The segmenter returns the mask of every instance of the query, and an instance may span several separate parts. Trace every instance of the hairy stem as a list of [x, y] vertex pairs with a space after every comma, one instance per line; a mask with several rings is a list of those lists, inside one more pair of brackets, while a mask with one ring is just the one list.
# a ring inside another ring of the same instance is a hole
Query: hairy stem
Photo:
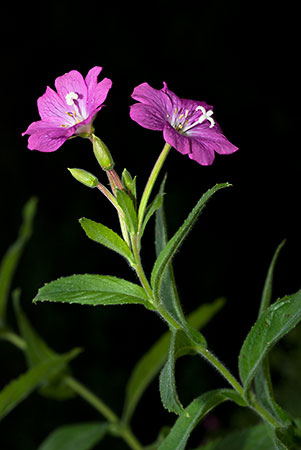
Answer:
[[157, 178], [171, 147], [169, 144], [165, 143], [164, 147], [156, 162], [150, 175], [147, 183], [144, 190], [141, 200], [138, 213], [138, 230], [140, 230], [143, 222], [145, 210], [150, 196], [154, 185]]

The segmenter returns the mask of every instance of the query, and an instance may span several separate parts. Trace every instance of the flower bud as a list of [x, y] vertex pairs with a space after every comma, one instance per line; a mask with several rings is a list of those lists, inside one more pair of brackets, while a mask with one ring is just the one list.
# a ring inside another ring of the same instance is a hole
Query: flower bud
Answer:
[[74, 178], [78, 181], [86, 186], [91, 188], [95, 188], [99, 183], [98, 179], [92, 174], [82, 169], [78, 169], [76, 168], [72, 169], [68, 168], [68, 169]]
[[109, 150], [102, 140], [93, 134], [92, 135], [93, 151], [96, 158], [103, 170], [107, 171], [112, 170], [114, 166], [114, 162]]
[[129, 172], [127, 170], [125, 168], [122, 174], [122, 181], [123, 185], [131, 195], [135, 200], [136, 198], [136, 177], [133, 179]]
[[123, 184], [127, 190], [131, 191], [132, 187], [133, 180], [131, 175], [130, 174], [127, 170], [128, 169], [124, 169], [122, 175], [122, 182]]

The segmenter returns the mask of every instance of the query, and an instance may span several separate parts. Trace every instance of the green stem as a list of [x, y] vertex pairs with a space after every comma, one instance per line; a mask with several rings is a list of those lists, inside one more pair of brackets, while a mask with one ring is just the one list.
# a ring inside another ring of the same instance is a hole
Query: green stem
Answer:
[[143, 222], [145, 210], [150, 196], [154, 185], [157, 178], [164, 162], [171, 148], [170, 144], [165, 143], [164, 147], [155, 164], [149, 178], [144, 190], [141, 200], [138, 213], [138, 230], [140, 230]]
[[244, 392], [243, 388], [240, 384], [224, 365], [207, 349], [203, 347], [199, 346], [197, 349], [198, 353], [206, 359], [229, 383], [239, 395], [243, 398], [244, 398]]
[[138, 441], [134, 435], [129, 427], [121, 423], [117, 415], [100, 399], [88, 389], [77, 380], [70, 376], [66, 376], [64, 379], [65, 383], [75, 392], [80, 396], [92, 406], [109, 421], [113, 425], [117, 425], [114, 428], [118, 435], [124, 439], [132, 450], [142, 450], [142, 445]]
[[14, 345], [20, 349], [24, 351], [26, 348], [26, 342], [18, 335], [13, 332], [9, 331], [6, 331], [1, 334], [1, 338], [6, 340], [10, 342]]
[[279, 421], [273, 416], [264, 408], [261, 405], [257, 400], [254, 394], [255, 393], [251, 393], [251, 408], [265, 421], [271, 424], [275, 428], [279, 427], [283, 427], [283, 424]]
[[65, 383], [75, 392], [79, 395], [91, 405], [106, 418], [109, 422], [114, 424], [118, 423], [119, 419], [118, 418], [113, 411], [88, 389], [75, 379], [69, 375], [64, 378]]
[[138, 236], [136, 235], [132, 235], [131, 238], [132, 247], [133, 253], [135, 260], [135, 265], [133, 266], [136, 272], [141, 284], [149, 298], [151, 303], [155, 305], [154, 299], [153, 292], [145, 274], [141, 261], [139, 247], [138, 240]]
[[124, 214], [122, 210], [118, 204], [115, 197], [114, 196], [105, 186], [100, 183], [96, 186], [99, 189], [113, 205], [121, 216], [124, 216]]

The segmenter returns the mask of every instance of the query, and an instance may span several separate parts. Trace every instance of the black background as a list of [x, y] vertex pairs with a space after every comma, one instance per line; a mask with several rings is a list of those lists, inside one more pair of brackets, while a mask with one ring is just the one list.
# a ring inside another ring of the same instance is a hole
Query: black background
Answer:
[[[96, 132], [106, 143], [112, 152], [119, 174], [125, 166], [137, 179], [140, 194], [163, 143], [162, 133], [143, 129], [129, 119], [130, 95], [135, 86], [145, 81], [160, 90], [163, 80], [180, 97], [202, 100], [214, 106], [215, 117], [228, 139], [240, 148], [234, 155], [217, 157], [212, 167], [203, 167], [172, 150], [163, 169], [169, 173], [165, 196], [170, 235], [176, 230], [204, 191], [218, 182], [228, 181], [234, 186], [218, 193], [208, 206], [175, 260], [175, 271], [185, 312], [189, 313], [201, 303], [224, 295], [227, 299], [226, 307], [205, 330], [212, 350], [236, 373], [236, 361], [240, 346], [256, 316], [265, 275], [275, 248], [286, 237], [287, 242], [277, 266], [275, 285], [275, 297], [296, 291], [300, 285], [299, 255], [300, 251], [299, 222], [301, 165], [299, 135], [300, 82], [298, 16], [289, 3], [271, 7], [266, 3], [244, 5], [234, 1], [175, 3], [168, 2], [118, 5], [98, 2], [79, 4], [55, 1], [34, 7], [8, 5], [1, 18], [1, 150], [0, 154], [1, 214], [0, 248], [3, 253], [17, 235], [22, 206], [31, 195], [39, 196], [39, 206], [33, 234], [14, 280], [14, 286], [22, 286], [22, 306], [39, 332], [55, 350], [63, 352], [75, 346], [83, 346], [86, 350], [72, 365], [75, 376], [89, 386], [120, 414], [126, 381], [136, 361], [165, 329], [165, 325], [154, 315], [137, 306], [102, 308], [47, 304], [32, 305], [31, 300], [41, 285], [57, 277], [86, 272], [116, 275], [135, 281], [134, 275], [119, 257], [87, 239], [77, 220], [84, 216], [118, 229], [118, 223], [111, 207], [100, 194], [77, 183], [69, 174], [66, 167], [80, 167], [96, 173], [105, 184], [105, 176], [97, 167], [88, 141], [77, 139], [68, 142], [56, 152], [48, 154], [27, 150], [27, 138], [20, 135], [28, 125], [39, 118], [35, 102], [48, 85], [52, 87], [57, 76], [76, 68], [84, 75], [96, 64], [104, 68], [99, 78], [110, 77], [114, 83], [103, 108], [95, 122]], [[97, 419], [96, 413], [79, 399], [63, 403], [44, 399], [35, 394], [7, 416], [1, 424], [0, 443], [3, 450], [34, 450], [51, 430], [62, 424]], [[174, 418], [161, 407], [156, 381], [145, 396], [133, 423], [134, 430], [144, 444], [153, 441], [162, 424], [173, 424]], [[184, 403], [208, 389], [226, 385], [204, 362], [187, 358], [179, 366], [179, 389]], [[26, 369], [23, 357], [7, 343], [1, 343], [1, 386]], [[146, 233], [143, 248], [143, 260], [148, 274], [154, 261], [152, 223]], [[97, 448], [127, 448], [120, 441], [107, 440]], [[8, 317], [15, 324], [11, 308]], [[227, 423], [221, 412], [221, 423]]]

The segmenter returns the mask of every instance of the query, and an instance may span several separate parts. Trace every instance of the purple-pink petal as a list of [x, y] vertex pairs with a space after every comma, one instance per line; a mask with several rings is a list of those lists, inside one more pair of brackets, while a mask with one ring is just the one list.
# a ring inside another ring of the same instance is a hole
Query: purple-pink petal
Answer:
[[57, 127], [45, 124], [45, 122], [40, 122], [39, 126], [35, 125], [35, 131], [31, 130], [32, 134], [30, 136], [28, 140], [28, 148], [31, 150], [38, 150], [44, 152], [51, 152], [57, 150], [73, 133], [71, 129], [60, 129]]
[[78, 71], [73, 70], [59, 77], [55, 81], [55, 85], [57, 92], [47, 86], [46, 92], [38, 99], [38, 108], [40, 116], [42, 120], [32, 123], [22, 135], [29, 134], [28, 148], [32, 150], [37, 150], [45, 152], [49, 152], [57, 150], [68, 138], [75, 134], [86, 133], [91, 133], [91, 125], [97, 112], [102, 108], [102, 104], [105, 99], [112, 84], [111, 80], [105, 78], [99, 84], [97, 78], [102, 69], [101, 67], [95, 65], [88, 73], [85, 79]]
[[87, 96], [87, 86], [82, 75], [76, 70], [71, 71], [63, 75], [56, 78], [55, 82], [55, 86], [59, 96], [61, 97], [63, 101], [66, 101], [66, 95], [71, 92], [78, 93], [79, 97], [82, 102], [86, 102]]
[[105, 100], [111, 87], [112, 87], [112, 82], [109, 78], [105, 78], [100, 82], [92, 89], [88, 87], [88, 100], [87, 105], [88, 103], [89, 114], [93, 111], [100, 111], [98, 110], [102, 107], [98, 106], [101, 105]]
[[166, 121], [163, 115], [156, 107], [149, 105], [145, 105], [141, 103], [136, 103], [130, 107], [130, 117], [140, 125], [147, 129], [156, 130], [163, 130]]
[[158, 90], [153, 88], [147, 83], [142, 83], [134, 89], [132, 94], [132, 98], [146, 105], [150, 105], [157, 109], [158, 112], [165, 116], [171, 113], [172, 109], [172, 104], [171, 100], [167, 94], [162, 90]]
[[163, 131], [163, 136], [165, 141], [170, 145], [183, 154], [189, 154], [191, 150], [190, 149], [190, 140], [188, 137], [181, 134], [177, 131], [167, 122], [166, 121]]
[[47, 86], [45, 93], [37, 100], [39, 114], [42, 120], [50, 122], [59, 125], [64, 124], [68, 117], [66, 113], [67, 108], [65, 102], [61, 98], [54, 90]]
[[211, 165], [215, 156], [215, 152], [222, 154], [229, 154], [234, 152], [239, 149], [229, 142], [222, 132], [219, 126], [213, 118], [213, 107], [204, 102], [178, 98], [173, 92], [169, 90], [165, 82], [161, 90], [154, 89], [146, 83], [142, 83], [134, 89], [132, 97], [139, 102], [131, 106], [130, 113], [131, 118], [143, 127], [155, 130], [163, 130], [163, 135], [166, 142], [181, 153], [186, 154], [192, 159], [203, 165]]
[[202, 141], [192, 138], [191, 140], [190, 138], [191, 148], [191, 153], [188, 155], [190, 159], [194, 160], [200, 164], [203, 165], [211, 165], [213, 162], [215, 157], [214, 150], [211, 146], [212, 145], [206, 145], [206, 143]]

